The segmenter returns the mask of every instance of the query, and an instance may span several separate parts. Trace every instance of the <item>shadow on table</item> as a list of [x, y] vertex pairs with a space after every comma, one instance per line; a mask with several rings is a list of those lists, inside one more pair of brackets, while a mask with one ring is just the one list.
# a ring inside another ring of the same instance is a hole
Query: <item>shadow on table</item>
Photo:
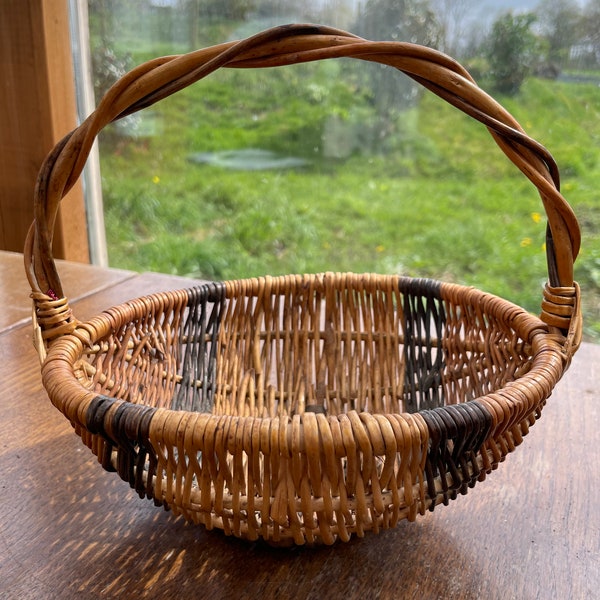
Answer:
[[[31, 465], [30, 469], [12, 468], [6, 496], [19, 490], [29, 489], [27, 505], [14, 508], [14, 517], [1, 535], [5, 540], [18, 538], [20, 528], [29, 532], [18, 544], [3, 544], [7, 551], [4, 571], [0, 560], [0, 571], [14, 575], [5, 581], [8, 598], [14, 597], [107, 598], [295, 598], [410, 598], [445, 597], [451, 589], [454, 597], [477, 598], [477, 581], [481, 582], [484, 568], [470, 556], [461, 556], [452, 538], [461, 534], [435, 518], [437, 514], [418, 519], [416, 523], [400, 522], [397, 528], [331, 546], [276, 548], [262, 542], [249, 542], [226, 536], [219, 530], [207, 531], [202, 527], [188, 524], [146, 500], [142, 500], [114, 474], [105, 473], [73, 434], [65, 434], [54, 444], [43, 444], [20, 451], [18, 456], [2, 457], [2, 465]], [[47, 461], [30, 461], [28, 454], [45, 453]], [[69, 473], [68, 478], [61, 481], [51, 480], [58, 473]]]

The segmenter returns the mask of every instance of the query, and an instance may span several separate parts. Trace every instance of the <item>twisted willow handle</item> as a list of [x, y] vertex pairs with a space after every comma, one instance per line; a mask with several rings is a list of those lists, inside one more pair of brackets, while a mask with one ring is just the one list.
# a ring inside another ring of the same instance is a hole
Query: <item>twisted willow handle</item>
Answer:
[[[564, 332], [573, 326], [577, 293], [573, 278], [573, 264], [580, 248], [580, 230], [572, 210], [560, 193], [558, 169], [550, 153], [526, 134], [515, 119], [493, 99], [477, 86], [466, 70], [450, 57], [429, 48], [401, 42], [371, 42], [340, 30], [318, 25], [289, 25], [274, 28], [239, 42], [225, 43], [183, 55], [158, 58], [145, 63], [128, 73], [109, 90], [94, 112], [77, 128], [60, 141], [48, 156], [41, 169], [35, 193], [34, 220], [25, 247], [26, 270], [35, 300], [49, 306], [65, 297], [52, 255], [52, 236], [59, 203], [80, 175], [95, 138], [107, 124], [147, 107], [203, 78], [221, 67], [246, 68], [272, 67], [333, 58], [348, 57], [385, 64], [397, 68], [454, 106], [485, 125], [500, 148], [538, 189], [548, 218], [547, 241], [547, 258], [549, 281], [542, 304], [542, 319], [551, 327]], [[67, 322], [74, 320], [66, 308], [63, 319]], [[69, 328], [66, 324], [58, 328], [60, 333]]]

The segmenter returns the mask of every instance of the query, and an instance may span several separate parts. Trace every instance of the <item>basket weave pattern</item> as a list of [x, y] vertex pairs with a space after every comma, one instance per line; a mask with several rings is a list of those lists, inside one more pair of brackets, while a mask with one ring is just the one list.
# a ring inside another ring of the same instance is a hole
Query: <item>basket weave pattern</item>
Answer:
[[[582, 335], [577, 288], [571, 275], [579, 244], [577, 222], [558, 190], [558, 173], [548, 152], [524, 134], [514, 119], [476, 86], [459, 64], [434, 51], [409, 44], [369, 42], [343, 32], [319, 26], [278, 27], [242, 42], [225, 44], [187, 55], [149, 61], [118, 82], [87, 121], [55, 148], [42, 169], [37, 189], [36, 218], [25, 251], [26, 268], [32, 287], [43, 380], [50, 397], [106, 469], [115, 471], [140, 494], [194, 522], [241, 537], [296, 544], [321, 540], [327, 543], [390, 527], [458, 497], [484, 478], [522, 441], [569, 363]], [[441, 282], [388, 275], [336, 273], [261, 278], [213, 283], [175, 292], [161, 292], [114, 307], [84, 323], [76, 320], [62, 291], [50, 250], [53, 224], [59, 201], [79, 175], [93, 139], [105, 124], [151, 104], [223, 66], [263, 67], [344, 56], [379, 61], [399, 68], [487, 126], [500, 147], [538, 188], [549, 219], [549, 278], [539, 318], [502, 299], [471, 288]]]

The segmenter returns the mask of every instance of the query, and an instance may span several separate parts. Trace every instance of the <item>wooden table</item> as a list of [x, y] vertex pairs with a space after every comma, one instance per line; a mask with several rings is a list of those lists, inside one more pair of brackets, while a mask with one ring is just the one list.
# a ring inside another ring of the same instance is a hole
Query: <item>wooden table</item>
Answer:
[[[584, 344], [545, 409], [541, 421], [535, 425], [521, 447], [470, 493], [412, 523], [402, 522], [396, 529], [328, 547], [273, 548], [263, 543], [249, 543], [187, 524], [139, 497], [115, 475], [103, 471], [64, 418], [49, 402], [40, 383], [37, 359], [30, 340], [28, 291], [19, 254], [0, 253], [0, 278], [5, 307], [0, 322], [0, 551], [0, 599], [140, 598], [351, 598], [553, 599], [600, 599], [600, 509], [598, 498], [600, 479], [600, 404], [597, 397], [600, 346]], [[84, 318], [114, 304], [145, 293], [190, 285], [187, 280], [163, 275], [129, 273], [61, 262], [62, 278], [78, 317]]]

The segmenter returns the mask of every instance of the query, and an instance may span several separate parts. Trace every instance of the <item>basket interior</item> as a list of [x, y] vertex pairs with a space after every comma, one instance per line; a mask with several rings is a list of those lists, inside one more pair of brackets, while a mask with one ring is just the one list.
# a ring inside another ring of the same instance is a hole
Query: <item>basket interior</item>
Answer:
[[175, 297], [149, 297], [150, 305], [132, 302], [120, 325], [87, 350], [75, 366], [77, 379], [87, 388], [108, 396], [147, 406], [240, 416], [270, 417], [291, 416], [309, 411], [334, 415], [353, 410], [374, 413], [407, 413], [468, 401], [498, 390], [529, 371], [532, 359], [526, 333], [540, 321], [510, 303], [473, 289], [428, 280], [374, 275], [328, 274], [316, 276], [290, 276], [236, 281], [195, 287]]

